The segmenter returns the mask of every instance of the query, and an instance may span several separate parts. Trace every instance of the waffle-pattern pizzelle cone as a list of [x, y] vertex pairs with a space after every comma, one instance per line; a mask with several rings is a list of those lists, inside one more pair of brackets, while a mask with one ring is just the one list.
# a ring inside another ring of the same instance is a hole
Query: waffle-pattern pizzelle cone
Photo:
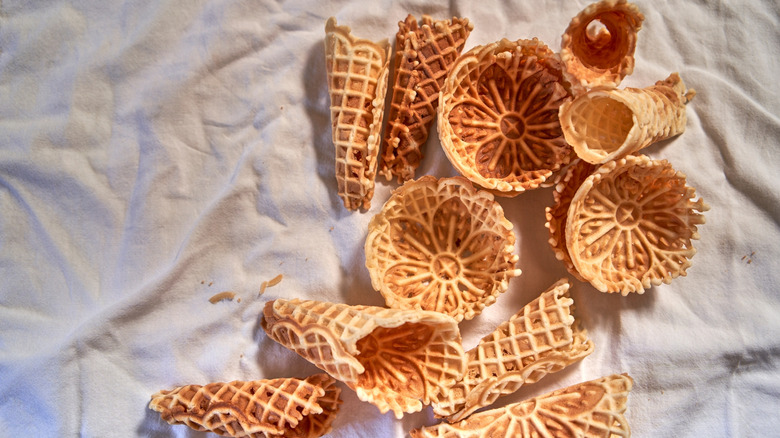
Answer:
[[417, 412], [461, 378], [465, 367], [465, 358], [457, 323], [452, 317], [436, 312], [401, 310], [369, 306], [354, 306], [307, 300], [288, 300], [278, 299], [266, 304], [262, 324], [269, 337], [300, 355], [356, 391], [359, 398], [375, 405], [384, 413], [391, 409], [398, 419], [405, 413]]
[[548, 230], [549, 237], [548, 242], [552, 248], [557, 259], [562, 261], [568, 272], [581, 281], [585, 281], [576, 270], [567, 249], [565, 235], [566, 221], [571, 200], [579, 187], [589, 175], [593, 173], [597, 166], [577, 158], [564, 168], [558, 176], [553, 191], [553, 205], [545, 208], [546, 219], [545, 226]]
[[512, 223], [505, 218], [501, 205], [486, 191], [477, 189], [464, 177], [440, 178], [427, 175], [416, 180], [407, 182], [394, 191], [379, 213], [371, 220], [365, 246], [366, 261], [373, 287], [383, 295], [388, 306], [393, 308], [427, 310], [448, 314], [458, 320], [471, 319], [496, 300], [497, 296], [507, 290], [509, 280], [522, 272], [514, 267], [519, 257], [514, 252], [515, 237]]
[[335, 380], [326, 374], [316, 374], [305, 379], [289, 378], [271, 379], [267, 380], [222, 382], [203, 385], [189, 385], [161, 391], [152, 396], [149, 408], [160, 413], [163, 420], [171, 424], [184, 424], [198, 431], [209, 431], [223, 436], [242, 437], [287, 437], [316, 438], [328, 433], [341, 403], [340, 392]]
[[559, 59], [547, 46], [537, 39], [511, 41], [503, 39], [497, 42], [476, 47], [463, 54], [454, 64], [442, 87], [437, 123], [441, 144], [449, 160], [461, 174], [476, 184], [499, 195], [514, 196], [524, 191], [540, 187], [556, 172], [573, 158], [573, 150], [565, 143], [558, 116], [559, 106], [570, 97], [562, 78]]
[[399, 29], [396, 35], [396, 47], [394, 79], [379, 173], [383, 175], [389, 180], [395, 178], [400, 182], [414, 178], [415, 172], [425, 154], [423, 148], [428, 137], [430, 127], [435, 119], [440, 88], [451, 66], [459, 56], [473, 27], [468, 19], [455, 17], [450, 20], [434, 20], [428, 15], [422, 15], [421, 25], [411, 14], [403, 21], [399, 22]]
[[593, 343], [587, 337], [587, 332], [579, 327], [572, 313], [573, 301], [569, 295], [570, 284], [565, 278], [557, 282], [508, 320], [503, 323], [491, 334], [483, 338], [475, 348], [467, 352], [467, 368], [463, 379], [440, 397], [433, 405], [435, 414], [452, 422], [459, 421], [481, 408], [492, 404], [498, 397], [515, 392], [523, 385], [536, 382], [547, 374], [557, 372], [589, 355], [594, 349]]
[[652, 285], [667, 283], [686, 272], [696, 251], [691, 241], [699, 239], [697, 226], [706, 222], [702, 213], [710, 208], [702, 199], [695, 200], [695, 189], [686, 185], [686, 176], [681, 172], [677, 171], [665, 160], [653, 160], [643, 156], [630, 156], [602, 165], [581, 184], [571, 201], [568, 212], [565, 233], [567, 248], [575, 268], [583, 278], [601, 292], [641, 293]]
[[575, 90], [598, 87], [616, 87], [624, 77], [632, 73], [635, 61], [634, 56], [638, 33], [641, 28], [644, 17], [637, 6], [624, 0], [602, 0], [588, 6], [572, 19], [562, 38], [560, 56], [565, 68], [565, 76]]
[[687, 120], [686, 111], [686, 104], [696, 93], [692, 90], [686, 90], [684, 83], [677, 73], [673, 73], [666, 79], [658, 82], [654, 85], [643, 89], [631, 88], [620, 89], [604, 88], [594, 89], [560, 106], [560, 122], [567, 142], [571, 145], [578, 156], [589, 163], [600, 164], [632, 154], [653, 143], [681, 134], [685, 129]]
[[616, 374], [564, 388], [532, 399], [498, 408], [477, 413], [466, 419], [454, 424], [443, 423], [410, 431], [411, 438], [487, 438], [516, 437], [533, 438], [540, 437], [571, 438], [630, 438], [630, 430], [625, 414], [628, 396], [633, 386], [633, 380], [626, 374]]
[[337, 25], [335, 18], [331, 17], [326, 23], [325, 51], [332, 126], [332, 137], [335, 148], [335, 172], [338, 188], [338, 193], [347, 209], [354, 210], [361, 208], [368, 209], [374, 192], [377, 165], [381, 136], [382, 121], [389, 69], [389, 44], [386, 40], [375, 42], [354, 37], [349, 27]]

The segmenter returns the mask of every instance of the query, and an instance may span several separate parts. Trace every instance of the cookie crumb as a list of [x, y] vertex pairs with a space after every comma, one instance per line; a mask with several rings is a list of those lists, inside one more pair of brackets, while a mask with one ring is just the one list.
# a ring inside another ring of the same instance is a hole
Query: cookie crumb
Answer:
[[208, 300], [213, 304], [223, 300], [228, 300], [232, 301], [235, 297], [235, 292], [225, 291], [214, 295]]

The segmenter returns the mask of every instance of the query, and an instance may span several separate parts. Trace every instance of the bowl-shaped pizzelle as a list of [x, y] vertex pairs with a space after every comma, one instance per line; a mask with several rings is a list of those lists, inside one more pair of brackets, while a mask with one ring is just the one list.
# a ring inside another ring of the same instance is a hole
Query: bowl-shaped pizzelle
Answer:
[[565, 236], [568, 252], [574, 266], [580, 276], [602, 292], [639, 293], [652, 286], [667, 283], [686, 272], [696, 251], [691, 241], [699, 238], [697, 227], [706, 221], [701, 213], [710, 209], [701, 199], [695, 200], [695, 189], [687, 186], [685, 174], [675, 170], [666, 160], [652, 160], [645, 156], [628, 156], [620, 160], [604, 164], [584, 180], [571, 200], [566, 220]]
[[563, 137], [558, 116], [559, 107], [570, 97], [568, 85], [564, 82], [559, 59], [549, 48], [537, 39], [511, 41], [504, 39], [491, 44], [476, 47], [463, 54], [453, 66], [442, 88], [438, 112], [438, 130], [443, 149], [455, 168], [464, 176], [476, 184], [501, 196], [514, 196], [524, 191], [539, 187], [572, 158], [574, 153]]
[[450, 315], [458, 321], [472, 318], [495, 301], [498, 295], [507, 290], [510, 278], [520, 275], [521, 271], [515, 268], [518, 257], [514, 252], [515, 237], [512, 230], [513, 226], [504, 216], [502, 208], [488, 192], [476, 189], [469, 181], [461, 177], [437, 179], [432, 176], [425, 176], [417, 180], [408, 182], [395, 190], [380, 212], [371, 220], [365, 247], [366, 261], [373, 287], [383, 295], [388, 306], [394, 308], [436, 311]]

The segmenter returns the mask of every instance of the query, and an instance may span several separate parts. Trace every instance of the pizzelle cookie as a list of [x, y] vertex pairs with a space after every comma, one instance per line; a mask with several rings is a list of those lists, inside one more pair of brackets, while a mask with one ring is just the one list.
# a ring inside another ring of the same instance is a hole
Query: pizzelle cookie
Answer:
[[337, 25], [335, 18], [331, 17], [326, 23], [325, 51], [332, 126], [332, 138], [335, 148], [335, 171], [339, 195], [348, 210], [368, 209], [374, 192], [377, 165], [381, 136], [382, 120], [389, 68], [389, 43], [385, 40], [378, 43], [353, 36], [349, 27]]
[[588, 339], [586, 331], [580, 328], [572, 313], [574, 303], [569, 294], [570, 285], [565, 278], [554, 284], [489, 335], [483, 338], [475, 348], [467, 352], [467, 366], [464, 378], [436, 400], [433, 405], [435, 415], [446, 418], [450, 422], [460, 421], [479, 409], [495, 402], [498, 397], [515, 392], [523, 385], [536, 382], [548, 374], [557, 372], [589, 355], [594, 349], [593, 343]]
[[637, 6], [624, 0], [602, 0], [588, 6], [572, 19], [562, 38], [560, 56], [565, 68], [564, 72], [567, 80], [573, 84], [575, 89], [602, 87], [616, 87], [624, 77], [633, 73], [635, 60], [634, 55], [638, 33], [641, 28], [644, 17]]
[[447, 157], [459, 172], [474, 183], [499, 195], [514, 196], [524, 191], [539, 187], [575, 155], [564, 139], [558, 115], [559, 108], [570, 96], [563, 79], [559, 59], [548, 47], [537, 39], [511, 41], [504, 39], [491, 44], [476, 47], [463, 54], [453, 66], [442, 88], [437, 122], [441, 143]]
[[564, 168], [557, 177], [553, 192], [553, 205], [545, 208], [545, 215], [546, 219], [545, 226], [548, 230], [549, 237], [548, 242], [552, 248], [557, 259], [563, 261], [567, 271], [580, 281], [585, 281], [577, 271], [573, 264], [566, 245], [565, 231], [569, 207], [577, 190], [584, 181], [598, 167], [581, 159], [577, 158]]
[[261, 325], [270, 338], [290, 349], [354, 390], [360, 399], [375, 404], [383, 414], [390, 409], [399, 420], [404, 414], [418, 411], [462, 377], [465, 360], [457, 323], [452, 317], [436, 312], [399, 310], [370, 306], [354, 306], [309, 300], [277, 300], [266, 303]]
[[460, 54], [474, 25], [468, 19], [455, 17], [450, 20], [434, 20], [428, 15], [422, 15], [421, 25], [411, 14], [403, 21], [399, 22], [399, 29], [396, 36], [396, 48], [394, 77], [385, 133], [384, 146], [379, 172], [389, 180], [396, 178], [399, 183], [414, 178], [415, 172], [424, 154], [423, 148], [436, 115], [441, 87], [450, 68]]
[[521, 270], [514, 268], [519, 256], [515, 255], [513, 225], [504, 216], [502, 208], [488, 192], [476, 189], [469, 181], [461, 177], [436, 179], [432, 176], [424, 176], [416, 180], [407, 182], [395, 190], [380, 212], [371, 220], [365, 245], [366, 265], [370, 274], [373, 287], [381, 293], [389, 307], [435, 311], [447, 314], [459, 321], [472, 318], [481, 312], [483, 308], [495, 302], [497, 296], [507, 290], [510, 278], [520, 275]]
[[479, 412], [455, 424], [444, 423], [410, 431], [411, 438], [482, 438], [523, 437], [626, 438], [630, 436], [630, 430], [625, 414], [628, 396], [633, 386], [633, 380], [627, 374], [613, 375], [567, 387], [542, 396], [496, 409]]
[[599, 164], [633, 154], [656, 142], [676, 136], [684, 132], [687, 120], [686, 105], [695, 95], [695, 91], [687, 89], [677, 73], [672, 73], [668, 78], [652, 86], [640, 89], [634, 88], [617, 89], [603, 88], [594, 89], [578, 96], [572, 101], [564, 103], [560, 108], [560, 122], [567, 142], [572, 145], [578, 157], [590, 163]]
[[586, 178], [573, 197], [567, 214], [565, 234], [567, 249], [577, 272], [601, 292], [642, 293], [651, 286], [669, 282], [677, 276], [684, 275], [691, 264], [690, 259], [696, 252], [691, 241], [699, 238], [697, 226], [706, 223], [702, 212], [710, 209], [701, 199], [695, 200], [695, 189], [686, 185], [686, 176], [681, 172], [677, 171], [665, 160], [652, 160], [645, 156], [628, 156], [622, 159], [604, 164]]
[[152, 396], [149, 408], [160, 413], [163, 420], [171, 424], [184, 424], [198, 431], [210, 431], [222, 436], [263, 438], [286, 437], [316, 438], [330, 432], [332, 423], [341, 403], [340, 391], [334, 379], [325, 374], [318, 374], [305, 379], [289, 378], [211, 383], [206, 385], [188, 385], [158, 392]]

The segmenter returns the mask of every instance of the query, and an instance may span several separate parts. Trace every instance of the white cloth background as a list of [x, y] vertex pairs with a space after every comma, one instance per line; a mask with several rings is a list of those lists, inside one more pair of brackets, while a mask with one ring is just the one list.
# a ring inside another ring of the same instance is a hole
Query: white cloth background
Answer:
[[[319, 370], [268, 339], [259, 327], [259, 314], [267, 299], [301, 297], [357, 304], [384, 304], [371, 287], [362, 252], [367, 225], [395, 185], [380, 181], [369, 213], [347, 213], [336, 195], [323, 47], [325, 19], [332, 15], [363, 38], [391, 40], [405, 14], [468, 17], [475, 26], [466, 48], [499, 40], [538, 37], [557, 52], [562, 32], [587, 1], [319, 1], [213, 0], [173, 1], [2, 0], [0, 12], [0, 436], [204, 436], [183, 426], [170, 426], [147, 408], [149, 396], [157, 390], [192, 383], [311, 375]], [[669, 159], [711, 207], [688, 276], [635, 296], [607, 295], [573, 279], [576, 311], [596, 344], [595, 353], [577, 364], [499, 401], [504, 404], [612, 373], [627, 372], [636, 380], [626, 413], [635, 437], [721, 437], [773, 436], [780, 427], [780, 293], [780, 165], [780, 104], [777, 81], [780, 53], [780, 22], [774, 1], [636, 0], [646, 19], [639, 35], [635, 73], [621, 85], [644, 87], [676, 70], [698, 94], [688, 106], [687, 132], [646, 150], [651, 157]], [[547, 244], [543, 209], [553, 201], [550, 188], [499, 200], [516, 229], [522, 276], [510, 281], [510, 290], [480, 316], [460, 325], [467, 348], [567, 272]], [[344, 389], [342, 411], [334, 424], [333, 437], [401, 437], [414, 427], [435, 423], [429, 408], [398, 421]], [[434, 131], [418, 175], [454, 176]], [[221, 291], [234, 291], [241, 300], [210, 304], [208, 298]], [[260, 284], [282, 273], [283, 281], [258, 298]]]

